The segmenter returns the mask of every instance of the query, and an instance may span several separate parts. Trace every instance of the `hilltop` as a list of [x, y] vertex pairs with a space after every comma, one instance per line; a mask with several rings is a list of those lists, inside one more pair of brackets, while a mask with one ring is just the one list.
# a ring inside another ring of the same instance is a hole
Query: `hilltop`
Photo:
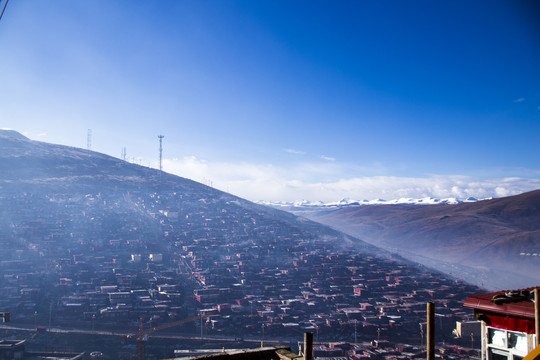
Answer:
[[[49, 200], [48, 207], [73, 201], [88, 202], [88, 198], [102, 200], [104, 204], [115, 204], [115, 208], [137, 213], [141, 211], [140, 206], [135, 206], [132, 198], [139, 196], [146, 197], [154, 194], [157, 198], [161, 194], [174, 198], [160, 207], [148, 210], [150, 215], [160, 211], [181, 212], [184, 217], [204, 211], [221, 212], [225, 222], [228, 209], [240, 210], [281, 222], [282, 227], [296, 233], [298, 227], [308, 232], [310, 237], [332, 236], [337, 244], [351, 243], [349, 237], [332, 229], [289, 213], [253, 203], [194, 181], [154, 169], [134, 164], [100, 153], [77, 148], [35, 141], [29, 139], [15, 131], [0, 130], [0, 196], [5, 202], [11, 196], [27, 195], [36, 200], [35, 204], [30, 203], [26, 211], [40, 213], [40, 207], [44, 204], [36, 199], [45, 198]], [[355, 247], [375, 252], [377, 248], [355, 239]], [[0, 212], [4, 221], [11, 216], [5, 207]], [[46, 215], [53, 216], [55, 211], [63, 211], [60, 207]]]

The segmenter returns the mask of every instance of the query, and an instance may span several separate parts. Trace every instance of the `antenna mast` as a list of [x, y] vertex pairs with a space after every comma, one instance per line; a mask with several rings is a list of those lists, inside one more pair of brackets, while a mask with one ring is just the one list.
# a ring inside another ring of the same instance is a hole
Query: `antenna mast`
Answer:
[[162, 170], [162, 150], [163, 152], [162, 145], [162, 141], [164, 137], [164, 135], [158, 135], [159, 140], [160, 144], [159, 153], [159, 167], [160, 173]]
[[88, 155], [90, 155], [91, 146], [92, 140], [92, 130], [90, 129], [88, 129], [87, 136], [87, 147]]

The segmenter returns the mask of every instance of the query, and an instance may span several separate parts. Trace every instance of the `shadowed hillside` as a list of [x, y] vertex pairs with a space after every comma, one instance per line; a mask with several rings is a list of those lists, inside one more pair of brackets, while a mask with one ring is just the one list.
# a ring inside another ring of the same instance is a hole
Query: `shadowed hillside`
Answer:
[[[312, 219], [331, 226], [363, 239], [375, 245], [399, 252], [412, 259], [434, 266], [439, 262], [446, 262], [455, 266], [455, 271], [459, 272], [462, 266], [478, 270], [483, 276], [479, 279], [465, 279], [485, 286], [514, 288], [535, 285], [540, 278], [540, 221], [540, 190], [515, 196], [475, 202], [450, 205], [445, 204], [428, 206], [404, 205], [379, 205], [350, 207], [329, 211], [311, 211], [302, 214]], [[450, 266], [445, 272], [452, 271]]]

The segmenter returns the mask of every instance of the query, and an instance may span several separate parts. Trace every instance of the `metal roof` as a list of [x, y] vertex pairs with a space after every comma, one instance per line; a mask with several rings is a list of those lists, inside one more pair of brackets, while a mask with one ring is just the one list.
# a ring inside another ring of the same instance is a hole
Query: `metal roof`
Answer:
[[535, 316], [534, 311], [534, 299], [533, 290], [536, 288], [532, 288], [517, 290], [501, 291], [490, 293], [469, 296], [465, 301], [463, 307], [470, 308], [482, 312], [497, 314], [534, 320]]

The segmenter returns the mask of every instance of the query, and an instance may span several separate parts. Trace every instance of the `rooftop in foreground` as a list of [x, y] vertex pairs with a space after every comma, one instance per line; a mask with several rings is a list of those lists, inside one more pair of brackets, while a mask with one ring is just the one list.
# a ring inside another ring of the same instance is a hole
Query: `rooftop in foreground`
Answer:
[[181, 357], [177, 357], [167, 360], [235, 360], [290, 360], [303, 359], [303, 356], [291, 352], [289, 347], [283, 346], [277, 346], [273, 347], [265, 347], [254, 349], [233, 350], [223, 351], [218, 353], [214, 353], [195, 356]]
[[521, 318], [534, 320], [534, 299], [533, 288], [527, 288], [529, 289], [506, 291], [500, 291], [491, 293], [472, 295], [467, 298], [464, 304], [464, 307], [473, 309], [477, 311], [496, 314], [515, 316]]

